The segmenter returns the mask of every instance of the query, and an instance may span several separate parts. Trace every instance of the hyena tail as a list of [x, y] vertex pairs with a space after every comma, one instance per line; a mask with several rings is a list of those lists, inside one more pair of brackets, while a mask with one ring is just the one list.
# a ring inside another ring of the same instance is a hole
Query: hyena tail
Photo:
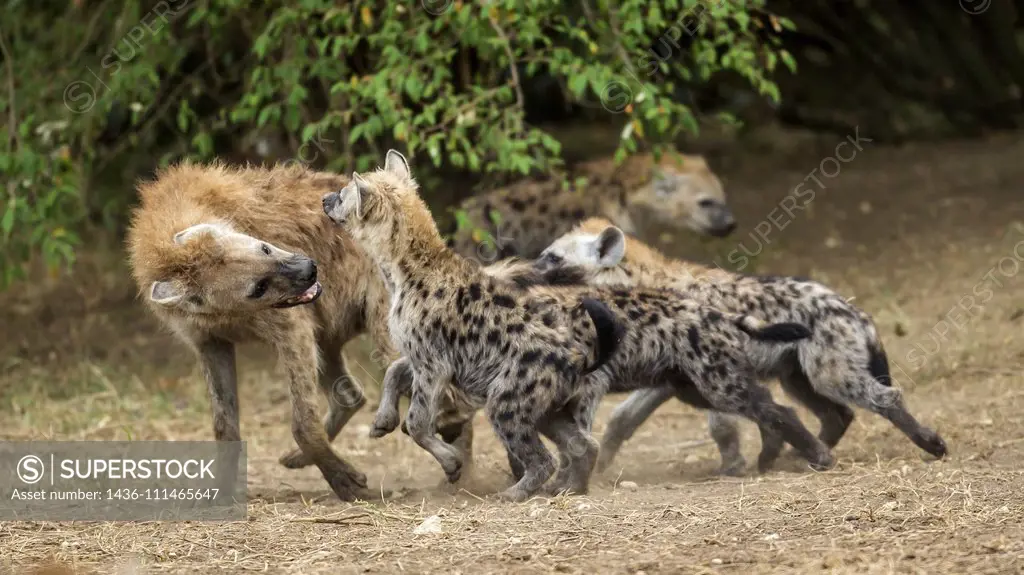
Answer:
[[879, 341], [871, 341], [868, 346], [869, 357], [868, 366], [868, 370], [872, 377], [879, 383], [888, 387], [892, 387], [892, 379], [887, 355], [881, 346]]
[[787, 343], [807, 339], [812, 335], [812, 331], [806, 326], [800, 323], [788, 322], [769, 324], [748, 315], [740, 315], [734, 323], [743, 331], [755, 339], [772, 342]]
[[584, 370], [584, 374], [588, 374], [602, 367], [616, 351], [624, 334], [624, 326], [607, 305], [600, 301], [590, 298], [583, 298], [581, 304], [594, 323], [597, 334], [596, 361]]

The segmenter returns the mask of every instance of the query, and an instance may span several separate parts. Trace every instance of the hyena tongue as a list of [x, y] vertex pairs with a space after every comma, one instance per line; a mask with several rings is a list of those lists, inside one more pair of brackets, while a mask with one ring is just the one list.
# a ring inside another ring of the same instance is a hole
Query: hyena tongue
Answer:
[[319, 282], [315, 282], [313, 285], [302, 294], [298, 298], [299, 301], [306, 302], [312, 301], [319, 294], [321, 289], [321, 285]]

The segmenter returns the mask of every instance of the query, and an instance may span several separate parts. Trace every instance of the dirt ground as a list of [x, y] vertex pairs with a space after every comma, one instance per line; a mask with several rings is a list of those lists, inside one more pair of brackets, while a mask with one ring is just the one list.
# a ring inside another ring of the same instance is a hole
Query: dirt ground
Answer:
[[[674, 402], [664, 405], [624, 448], [610, 470], [594, 478], [592, 494], [503, 504], [487, 498], [510, 482], [504, 455], [483, 420], [478, 421], [475, 467], [459, 489], [440, 487], [443, 475], [434, 460], [399, 432], [377, 441], [367, 438], [370, 410], [360, 414], [335, 442], [338, 450], [369, 475], [372, 485], [394, 490], [392, 498], [351, 505], [335, 500], [315, 469], [285, 470], [276, 458], [291, 447], [286, 390], [274, 366], [259, 361], [260, 349], [247, 350], [241, 365], [243, 435], [248, 442], [249, 520], [235, 523], [0, 523], [0, 572], [27, 573], [46, 563], [89, 573], [425, 573], [793, 573], [1021, 573], [1024, 569], [1024, 390], [1021, 384], [1024, 240], [1024, 136], [1005, 136], [982, 142], [946, 143], [890, 149], [867, 144], [831, 178], [807, 181], [815, 199], [789, 218], [774, 208], [816, 168], [832, 173], [837, 136], [801, 153], [775, 154], [762, 150], [732, 154], [719, 162], [741, 227], [732, 239], [702, 241], [653, 233], [667, 250], [698, 259], [752, 263], [745, 271], [809, 275], [838, 289], [874, 315], [913, 414], [945, 436], [952, 454], [945, 461], [933, 462], [883, 419], [862, 411], [836, 452], [836, 470], [816, 474], [788, 456], [773, 473], [736, 479], [715, 478], [716, 457], [703, 414]], [[95, 245], [74, 280], [46, 279], [1, 295], [0, 439], [209, 439], [211, 430], [204, 388], [191, 358], [142, 311], [117, 254]], [[753, 462], [760, 444], [755, 428], [744, 425], [744, 454]], [[441, 532], [414, 535], [414, 528], [437, 514]], [[624, 398], [607, 397], [595, 430], [601, 434], [610, 409]], [[359, 374], [372, 394], [376, 371]], [[818, 424], [801, 411], [812, 430]]]

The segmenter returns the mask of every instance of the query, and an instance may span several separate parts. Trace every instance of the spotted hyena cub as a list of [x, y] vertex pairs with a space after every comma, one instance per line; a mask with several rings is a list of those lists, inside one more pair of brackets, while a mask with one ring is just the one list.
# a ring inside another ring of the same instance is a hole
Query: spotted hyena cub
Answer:
[[[464, 256], [484, 264], [507, 257], [536, 258], [542, 250], [585, 218], [599, 216], [610, 219], [619, 227], [633, 233], [637, 232], [633, 219], [641, 212], [670, 227], [686, 227], [700, 234], [718, 237], [728, 236], [736, 227], [736, 221], [728, 206], [722, 182], [702, 157], [668, 151], [657, 160], [649, 153], [631, 156], [619, 167], [610, 160], [596, 160], [576, 165], [566, 177], [574, 183], [564, 186], [561, 178], [519, 181], [509, 186], [465, 200], [458, 208], [466, 214], [469, 225], [454, 223], [448, 232], [448, 245]], [[583, 188], [576, 188], [575, 180], [583, 177], [588, 181]], [[488, 242], [481, 231], [492, 236]]]
[[699, 406], [743, 415], [757, 422], [768, 444], [790, 442], [818, 469], [834, 464], [829, 449], [802, 426], [793, 410], [775, 403], [767, 389], [757, 383], [745, 348], [751, 339], [788, 343], [811, 335], [806, 327], [796, 324], [766, 325], [748, 316], [727, 314], [687, 301], [671, 290], [580, 287], [524, 288], [492, 277], [446, 247], [410, 173], [404, 157], [392, 150], [388, 154], [384, 169], [365, 176], [354, 174], [352, 184], [324, 198], [324, 212], [348, 231], [379, 265], [393, 298], [389, 324], [394, 341], [413, 369], [412, 402], [406, 421], [410, 436], [437, 459], [451, 480], [457, 480], [462, 464], [457, 451], [434, 435], [434, 417], [449, 396], [468, 408], [483, 408], [507, 451], [523, 465], [523, 477], [500, 497], [520, 501], [538, 491], [554, 471], [554, 460], [540, 441], [539, 431], [551, 438], [569, 462], [555, 479], [550, 489], [585, 492], [599, 448], [588, 433], [597, 403], [607, 391], [627, 391], [651, 381], [672, 383], [680, 397]]
[[[652, 248], [625, 234], [606, 220], [590, 219], [546, 249], [537, 261], [539, 270], [552, 270], [562, 266], [585, 267], [591, 274], [588, 281], [596, 285], [657, 286], [676, 288], [699, 301], [736, 313], [747, 313], [769, 322], [796, 322], [810, 326], [814, 335], [788, 348], [760, 345], [753, 348], [759, 378], [779, 378], [785, 391], [813, 411], [821, 423], [819, 438], [830, 447], [836, 446], [855, 416], [850, 403], [884, 416], [927, 453], [942, 458], [948, 451], [945, 442], [936, 432], [918, 423], [905, 407], [899, 390], [892, 387], [887, 358], [871, 318], [832, 290], [816, 282], [788, 277], [743, 275], [666, 258]], [[656, 408], [674, 395], [671, 387], [638, 391], [615, 410], [604, 437], [598, 469], [606, 468], [621, 445]], [[744, 467], [734, 420], [712, 413], [709, 426], [723, 456], [723, 472], [731, 473]]]

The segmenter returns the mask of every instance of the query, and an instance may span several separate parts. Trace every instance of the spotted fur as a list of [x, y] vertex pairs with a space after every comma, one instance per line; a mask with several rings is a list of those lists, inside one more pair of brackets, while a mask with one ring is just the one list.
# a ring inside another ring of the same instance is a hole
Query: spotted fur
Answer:
[[[937, 433], [919, 424], [905, 407], [899, 390], [892, 386], [885, 352], [870, 316], [827, 287], [815, 282], [792, 277], [743, 275], [666, 258], [652, 248], [625, 234], [606, 220], [589, 219], [546, 249], [538, 260], [538, 268], [550, 272], [564, 266], [578, 271], [579, 266], [590, 272], [588, 281], [596, 285], [673, 287], [702, 302], [730, 312], [751, 314], [766, 322], [790, 322], [811, 326], [814, 335], [788, 348], [760, 345], [752, 347], [759, 378], [779, 378], [785, 391], [813, 411], [821, 423], [820, 440], [834, 448], [854, 418], [850, 403], [886, 417], [922, 449], [939, 458], [947, 452], [945, 442]], [[608, 465], [621, 445], [656, 407], [673, 396], [668, 388], [638, 391], [616, 410], [604, 436], [599, 470]], [[743, 467], [734, 419], [712, 413], [710, 425], [723, 457], [723, 471], [729, 472]]]
[[500, 497], [520, 501], [538, 491], [554, 471], [554, 460], [540, 441], [539, 432], [551, 438], [567, 461], [548, 489], [586, 492], [598, 449], [590, 434], [594, 410], [604, 393], [629, 391], [654, 383], [670, 382], [680, 398], [700, 407], [744, 415], [758, 424], [770, 450], [789, 442], [818, 469], [834, 464], [829, 449], [804, 428], [792, 409], [776, 404], [768, 391], [757, 383], [747, 347], [752, 339], [784, 345], [811, 335], [806, 326], [769, 326], [747, 315], [729, 314], [695, 303], [670, 290], [578, 286], [522, 288], [492, 277], [445, 247], [402, 156], [389, 150], [384, 169], [363, 177], [354, 173], [351, 185], [324, 198], [324, 211], [347, 230], [380, 267], [393, 299], [389, 325], [393, 339], [407, 360], [413, 376], [411, 404], [406, 420], [409, 436], [438, 460], [450, 480], [458, 480], [463, 463], [457, 450], [435, 436], [436, 416], [448, 399], [469, 409], [484, 407], [489, 420], [511, 456], [523, 466], [523, 476]]
[[[609, 160], [597, 160], [577, 165], [565, 177], [570, 183], [564, 186], [562, 177], [519, 181], [507, 187], [469, 198], [457, 208], [467, 215], [468, 225], [455, 221], [447, 232], [448, 245], [464, 256], [485, 265], [503, 258], [514, 256], [533, 259], [554, 240], [588, 217], [601, 216], [613, 221], [621, 228], [635, 233], [634, 219], [641, 210], [663, 224], [674, 228], [683, 226], [702, 234], [720, 237], [730, 234], [737, 224], [727, 204], [722, 183], [709, 167], [703, 157], [667, 152], [656, 162], [651, 154], [634, 155], [617, 167]], [[585, 187], [577, 188], [575, 183], [578, 178], [585, 178]]]

